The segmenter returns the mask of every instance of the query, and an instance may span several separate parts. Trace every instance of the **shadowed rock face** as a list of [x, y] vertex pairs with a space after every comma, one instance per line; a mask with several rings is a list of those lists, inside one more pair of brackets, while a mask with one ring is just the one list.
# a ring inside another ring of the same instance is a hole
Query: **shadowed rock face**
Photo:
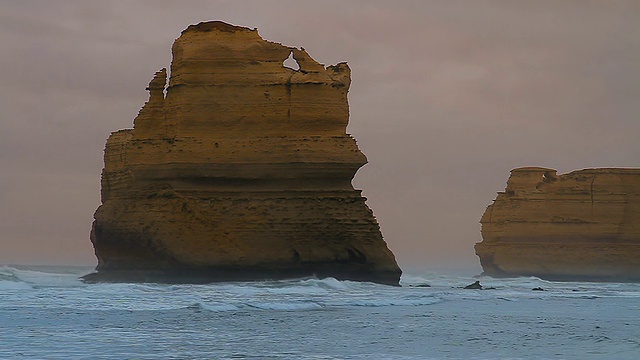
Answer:
[[542, 278], [564, 280], [595, 280], [640, 281], [640, 169], [622, 169], [610, 168], [581, 170], [558, 176], [553, 169], [528, 167], [512, 170], [505, 192], [499, 193], [493, 204], [488, 207], [481, 220], [483, 241], [474, 246], [485, 273], [492, 276], [537, 276]]
[[[166, 69], [157, 72], [149, 85], [150, 98], [134, 121], [134, 128], [112, 132], [105, 147], [105, 165], [102, 175], [102, 205], [96, 210], [91, 236], [98, 262], [97, 272], [85, 278], [92, 281], [149, 281], [194, 282], [266, 279], [315, 276], [398, 284], [401, 271], [381, 235], [378, 224], [360, 192], [352, 187], [351, 181], [356, 172], [367, 160], [352, 137], [345, 133], [349, 115], [347, 96], [350, 83], [350, 70], [346, 63], [326, 67], [312, 59], [306, 51], [263, 40], [256, 31], [219, 22], [208, 22], [189, 26], [174, 43], [171, 73], [165, 97]], [[283, 61], [291, 56], [298, 62], [299, 70], [283, 67]]]

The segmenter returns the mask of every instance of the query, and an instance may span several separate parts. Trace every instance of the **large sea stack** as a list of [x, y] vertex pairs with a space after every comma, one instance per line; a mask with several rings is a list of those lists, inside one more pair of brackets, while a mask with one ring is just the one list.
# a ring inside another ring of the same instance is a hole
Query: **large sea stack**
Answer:
[[[113, 132], [106, 143], [102, 176], [102, 204], [96, 211], [91, 236], [98, 262], [97, 272], [84, 277], [90, 281], [130, 281], [199, 282], [274, 279], [313, 276], [374, 282], [397, 285], [401, 271], [382, 237], [377, 221], [358, 190], [354, 190], [350, 180], [367, 161], [354, 139], [346, 133], [349, 116], [347, 95], [350, 84], [350, 70], [346, 63], [326, 67], [312, 59], [305, 50], [263, 40], [256, 30], [214, 21], [189, 26], [174, 43], [170, 80], [166, 87], [166, 69], [158, 71], [148, 87], [151, 96], [134, 121], [134, 128]], [[286, 68], [282, 62], [291, 57], [296, 60], [299, 69]]]
[[479, 257], [485, 274], [493, 276], [535, 276], [546, 279], [561, 280], [640, 281], [640, 169], [609, 168], [587, 169], [560, 175], [554, 169], [534, 167], [512, 169], [505, 192], [500, 192], [492, 205], [488, 207], [481, 220], [483, 241], [475, 245], [476, 253]]

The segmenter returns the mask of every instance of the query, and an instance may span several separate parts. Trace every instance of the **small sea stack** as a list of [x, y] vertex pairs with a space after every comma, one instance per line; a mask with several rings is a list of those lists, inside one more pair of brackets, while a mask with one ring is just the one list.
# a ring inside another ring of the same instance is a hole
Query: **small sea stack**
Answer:
[[[133, 128], [113, 132], [106, 143], [101, 184], [101, 204], [95, 213], [91, 236], [98, 262], [97, 271], [84, 277], [86, 281], [202, 282], [277, 279], [315, 276], [398, 285], [401, 273], [394, 256], [384, 241], [376, 219], [359, 191], [353, 188], [351, 181], [357, 170], [368, 161], [346, 129], [349, 119], [347, 96], [351, 79], [347, 63], [325, 66], [317, 62], [303, 49], [263, 40], [256, 30], [215, 21], [189, 26], [173, 44], [170, 79], [165, 69], [158, 71], [148, 86], [150, 97], [135, 119]], [[282, 64], [287, 58], [297, 64], [291, 68]]]
[[476, 244], [475, 249], [486, 275], [497, 277], [504, 276], [535, 276], [549, 280], [640, 281], [640, 169], [620, 168], [598, 168], [575, 171], [559, 176], [554, 168], [526, 167], [512, 170], [505, 191], [499, 193], [492, 205], [488, 206], [481, 220], [483, 241]]

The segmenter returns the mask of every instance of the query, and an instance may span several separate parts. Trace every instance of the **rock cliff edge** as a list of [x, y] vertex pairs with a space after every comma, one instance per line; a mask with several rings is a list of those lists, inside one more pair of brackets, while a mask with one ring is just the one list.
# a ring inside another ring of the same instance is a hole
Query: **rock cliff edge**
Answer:
[[580, 170], [558, 176], [555, 169], [528, 167], [512, 170], [505, 192], [500, 192], [492, 205], [488, 207], [481, 219], [483, 240], [475, 246], [485, 274], [493, 276], [533, 276], [556, 280], [640, 281], [640, 169], [608, 168]]
[[[312, 59], [305, 50], [263, 40], [256, 30], [214, 21], [189, 26], [174, 43], [170, 78], [167, 85], [167, 70], [158, 71], [148, 87], [151, 96], [134, 121], [134, 128], [113, 132], [106, 143], [101, 184], [102, 205], [96, 211], [91, 236], [98, 262], [97, 272], [84, 277], [89, 281], [138, 281], [197, 282], [270, 279], [313, 276], [368, 281], [397, 285], [401, 271], [383, 239], [376, 220], [359, 191], [353, 188], [351, 181], [357, 170], [368, 161], [353, 138], [346, 133], [349, 116], [347, 94], [350, 84], [350, 70], [346, 63], [326, 67]], [[294, 58], [297, 69], [283, 67], [283, 60]]]

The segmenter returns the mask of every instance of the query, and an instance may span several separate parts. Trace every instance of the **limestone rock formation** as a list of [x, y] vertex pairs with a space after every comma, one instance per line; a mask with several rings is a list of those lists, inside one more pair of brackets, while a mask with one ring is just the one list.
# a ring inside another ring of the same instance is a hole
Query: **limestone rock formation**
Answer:
[[562, 280], [595, 280], [640, 281], [640, 169], [606, 168], [581, 170], [557, 176], [555, 169], [528, 167], [512, 170], [505, 192], [500, 192], [492, 205], [488, 206], [481, 220], [483, 241], [476, 244], [475, 248], [485, 273], [492, 276], [537, 276], [542, 278]]
[[[91, 236], [98, 262], [97, 271], [84, 278], [91, 281], [158, 281], [195, 282], [268, 279], [313, 276], [369, 281], [397, 285], [401, 271], [383, 239], [377, 222], [359, 190], [354, 190], [351, 181], [356, 172], [367, 160], [352, 137], [346, 133], [349, 115], [347, 95], [350, 84], [350, 70], [346, 63], [326, 67], [312, 59], [305, 50], [263, 40], [255, 30], [215, 21], [189, 26], [174, 43], [170, 77], [165, 97], [166, 69], [157, 72], [148, 87], [150, 98], [134, 121], [134, 128], [113, 132], [106, 143], [102, 179], [102, 204], [96, 211]], [[298, 64], [297, 71], [282, 65], [291, 55]]]

